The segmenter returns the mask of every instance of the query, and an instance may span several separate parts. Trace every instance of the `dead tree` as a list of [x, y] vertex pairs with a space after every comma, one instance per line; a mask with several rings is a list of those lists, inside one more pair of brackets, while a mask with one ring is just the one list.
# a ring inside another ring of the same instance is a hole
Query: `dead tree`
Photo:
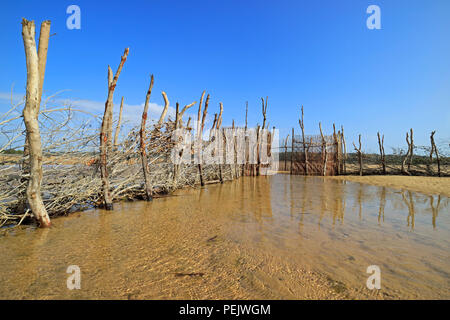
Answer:
[[115, 132], [114, 141], [114, 150], [117, 150], [118, 144], [118, 138], [119, 136], [121, 123], [122, 119], [123, 107], [124, 97], [122, 97], [121, 102], [120, 108], [118, 121]]
[[385, 175], [386, 173], [385, 153], [384, 146], [384, 134], [380, 139], [380, 134], [381, 133], [377, 132], [378, 141], [380, 154], [380, 160], [383, 174]]
[[304, 158], [304, 169], [305, 175], [308, 175], [308, 157], [306, 148], [306, 144], [304, 130], [304, 110], [302, 105], [301, 110], [301, 118], [299, 119], [299, 123], [302, 133], [303, 146]]
[[169, 105], [169, 101], [165, 92], [163, 91], [162, 90], [162, 95], [164, 99], [165, 103], [165, 105], [162, 112], [160, 116], [160, 118], [157, 125], [157, 128], [159, 128], [161, 127], [163, 123], [165, 118], [168, 111]]
[[198, 162], [199, 160], [198, 166], [201, 186], [204, 186], [204, 179], [202, 169], [202, 159], [201, 155], [202, 149], [202, 144], [203, 138], [202, 138], [205, 121], [209, 102], [210, 95], [208, 93], [205, 103], [205, 108], [204, 108], [202, 117], [200, 117], [202, 109], [202, 104], [205, 92], [204, 90], [203, 92], [200, 101], [198, 113], [197, 128], [197, 136], [198, 150], [195, 151], [198, 153]]
[[242, 176], [244, 176], [248, 167], [249, 155], [249, 150], [247, 132], [248, 124], [247, 120], [248, 116], [248, 101], [246, 101], [246, 108], [245, 119], [244, 138], [244, 164], [242, 167]]
[[408, 161], [408, 171], [410, 171], [410, 168], [412, 160], [414, 148], [413, 134], [413, 130], [411, 127], [410, 132], [410, 149]]
[[[40, 61], [39, 56], [36, 50], [35, 35], [35, 22], [22, 19], [22, 34], [25, 50], [27, 70], [27, 79], [26, 100], [23, 114], [27, 135], [27, 143], [29, 151], [29, 164], [30, 172], [26, 194], [28, 204], [34, 216], [39, 222], [41, 227], [49, 227], [51, 224], [48, 214], [43, 202], [41, 192], [41, 186], [43, 173], [42, 168], [42, 148], [38, 118], [41, 96], [45, 70], [45, 61]], [[45, 27], [41, 27], [41, 34], [39, 48], [45, 48], [45, 60], [48, 46], [48, 35], [43, 35], [43, 33], [49, 33], [50, 27], [50, 21], [45, 21]]]
[[440, 163], [440, 159], [439, 155], [438, 150], [435, 143], [434, 138], [435, 131], [432, 131], [430, 137], [431, 146], [430, 157], [430, 165], [431, 167], [433, 158], [432, 160], [433, 150], [434, 152], [436, 157], [438, 169], [438, 176], [441, 177]]
[[267, 105], [268, 101], [268, 97], [267, 95], [265, 102], [263, 97], [262, 99], [261, 97], [262, 103], [262, 107], [263, 123], [262, 128], [264, 131], [266, 122], [267, 117], [266, 119]]
[[[222, 102], [219, 103], [220, 109], [219, 115], [217, 119], [216, 125], [217, 141], [218, 143], [218, 139], [223, 139], [224, 141], [224, 137], [221, 136], [219, 132], [221, 127], [222, 122], [223, 106]], [[220, 183], [223, 183], [223, 177], [222, 168], [221, 159], [223, 156], [223, 150], [220, 149], [220, 146], [218, 151], [222, 153], [219, 158], [219, 162], [218, 166], [219, 170], [219, 177]]]
[[326, 176], [327, 168], [328, 155], [327, 152], [327, 143], [323, 134], [321, 124], [319, 121], [320, 136], [321, 134], [322, 144], [322, 149], [323, 167], [323, 176]]
[[362, 164], [362, 159], [361, 142], [361, 133], [359, 136], [359, 147], [358, 149], [354, 143], [353, 144], [354, 148], [357, 153], [358, 157], [359, 167], [359, 175], [361, 176], [363, 175]]
[[342, 124], [341, 127], [341, 138], [343, 150], [342, 161], [343, 166], [342, 167], [344, 176], [346, 173], [346, 164], [347, 156], [346, 147], [346, 143], [344, 135], [344, 129]]
[[146, 150], [146, 123], [148, 114], [149, 102], [154, 82], [154, 78], [151, 74], [151, 79], [148, 91], [147, 91], [144, 108], [141, 121], [140, 136], [140, 147], [141, 161], [143, 170], [144, 180], [145, 186], [144, 184], [146, 198], [147, 202], [152, 200], [152, 188], [149, 176], [150, 175], [149, 168], [148, 160]]
[[290, 173], [292, 176], [293, 172], [293, 163], [294, 147], [294, 128], [292, 128], [292, 133], [291, 150], [291, 156], [290, 158], [291, 162]]
[[[411, 175], [408, 168], [408, 171], [406, 168], [406, 164], [410, 155], [411, 152], [412, 142], [410, 139], [408, 132], [406, 134], [406, 140], [408, 147], [406, 154], [402, 162], [401, 170], [403, 174]], [[408, 166], [409, 168], [409, 165]]]
[[289, 135], [290, 134], [288, 134], [285, 140], [284, 146], [285, 150], [284, 157], [284, 170], [287, 171], [287, 146]]
[[105, 105], [105, 109], [101, 127], [100, 138], [100, 164], [103, 193], [103, 199], [105, 210], [112, 210], [113, 206], [108, 173], [107, 162], [108, 152], [111, 146], [112, 132], [112, 122], [113, 100], [114, 91], [120, 74], [129, 52], [129, 48], [126, 48], [122, 57], [121, 56], [121, 61], [114, 77], [113, 78], [111, 69], [108, 65], [108, 96]]

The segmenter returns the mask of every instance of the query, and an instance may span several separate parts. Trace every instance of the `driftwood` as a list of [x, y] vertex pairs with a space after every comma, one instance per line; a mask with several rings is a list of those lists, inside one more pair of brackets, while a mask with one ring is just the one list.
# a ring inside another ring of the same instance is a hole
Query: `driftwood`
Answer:
[[304, 156], [304, 169], [305, 175], [308, 175], [308, 154], [306, 146], [305, 136], [304, 129], [304, 111], [303, 106], [302, 104], [301, 111], [301, 118], [299, 119], [299, 123], [302, 133], [303, 148]]
[[319, 121], [319, 128], [322, 141], [322, 148], [323, 166], [323, 176], [326, 176], [327, 164], [328, 159], [327, 148], [327, 144], [322, 131], [321, 123]]
[[115, 152], [116, 151], [118, 146], [118, 139], [120, 131], [120, 129], [122, 121], [123, 107], [124, 97], [122, 97], [121, 102], [120, 108], [118, 121], [116, 127], [114, 138], [114, 144], [113, 142], [114, 148]]
[[143, 112], [142, 116], [140, 132], [140, 150], [141, 160], [144, 178], [144, 184], [146, 200], [151, 202], [152, 198], [152, 187], [149, 178], [150, 173], [149, 171], [148, 160], [146, 150], [146, 123], [148, 115], [148, 110], [150, 97], [154, 82], [154, 78], [152, 74], [151, 77], [150, 84], [146, 96], [145, 103]]
[[378, 142], [380, 154], [380, 160], [383, 174], [386, 174], [386, 165], [385, 158], [384, 141], [384, 136], [383, 134], [381, 138], [379, 132], [377, 132]]
[[435, 143], [434, 138], [435, 131], [432, 131], [430, 137], [431, 146], [430, 155], [430, 166], [431, 166], [433, 159], [433, 152], [434, 152], [436, 157], [438, 169], [438, 176], [441, 177], [440, 159], [438, 150]]
[[358, 149], [354, 143], [353, 142], [354, 150], [357, 152], [359, 165], [359, 175], [361, 176], [363, 175], [362, 160], [361, 142], [361, 133], [359, 136], [359, 145]]
[[122, 57], [121, 56], [121, 61], [114, 77], [113, 78], [111, 69], [108, 65], [108, 96], [105, 105], [105, 109], [100, 134], [100, 165], [103, 190], [103, 199], [105, 210], [112, 210], [113, 208], [112, 198], [110, 188], [109, 174], [107, 166], [108, 166], [108, 154], [111, 150], [112, 128], [113, 99], [114, 91], [120, 74], [129, 52], [129, 48], [126, 48]]
[[[41, 192], [41, 186], [43, 174], [42, 169], [42, 148], [39, 124], [38, 120], [44, 75], [45, 71], [45, 61], [40, 62], [36, 49], [35, 36], [35, 27], [34, 22], [22, 19], [22, 33], [25, 50], [27, 69], [27, 78], [26, 103], [23, 111], [23, 115], [27, 133], [27, 143], [29, 150], [29, 162], [30, 166], [28, 186], [26, 190], [27, 201], [33, 215], [39, 222], [42, 227], [49, 227], [51, 223], [46, 209], [43, 202]], [[48, 46], [48, 35], [42, 35], [41, 40], [40, 47], [45, 48], [45, 60]], [[43, 27], [45, 33], [50, 31], [50, 22], [45, 22], [48, 27]]]

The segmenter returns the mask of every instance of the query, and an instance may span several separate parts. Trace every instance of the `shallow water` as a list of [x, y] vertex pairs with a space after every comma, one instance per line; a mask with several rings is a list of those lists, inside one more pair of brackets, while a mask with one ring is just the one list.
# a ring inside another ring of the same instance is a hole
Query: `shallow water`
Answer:
[[[9, 231], [0, 237], [0, 298], [33, 298], [56, 299], [64, 298], [163, 299], [229, 299], [376, 298], [450, 298], [450, 231], [449, 198], [434, 196], [318, 177], [277, 175], [270, 177], [246, 178], [199, 189], [178, 190], [173, 196], [142, 202], [116, 204], [113, 212], [95, 210], [73, 214], [67, 217], [55, 219], [51, 229], [22, 228]], [[377, 264], [381, 270], [381, 290], [368, 290], [366, 268]], [[79, 265], [81, 272], [81, 290], [67, 290], [68, 265]]]

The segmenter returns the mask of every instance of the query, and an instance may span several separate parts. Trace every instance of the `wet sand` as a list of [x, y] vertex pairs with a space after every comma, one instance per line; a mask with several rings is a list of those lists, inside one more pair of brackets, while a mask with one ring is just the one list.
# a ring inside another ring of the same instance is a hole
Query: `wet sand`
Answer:
[[402, 176], [392, 175], [380, 176], [376, 175], [362, 176], [355, 176], [340, 176], [326, 177], [330, 179], [343, 180], [381, 186], [390, 187], [395, 189], [408, 190], [430, 195], [442, 195], [450, 198], [450, 177], [433, 177], [411, 176]]
[[[379, 299], [450, 298], [450, 232], [449, 199], [406, 192], [398, 192], [392, 189], [318, 177], [278, 175], [270, 177], [245, 177], [233, 182], [177, 191], [175, 195], [148, 202], [119, 203], [113, 212], [98, 210], [77, 213], [54, 220], [53, 227], [48, 229], [17, 228], [0, 236], [0, 298], [17, 299]], [[381, 290], [369, 290], [366, 286], [368, 265], [379, 265], [382, 273]], [[67, 290], [68, 265], [79, 265], [81, 272], [81, 290]]]

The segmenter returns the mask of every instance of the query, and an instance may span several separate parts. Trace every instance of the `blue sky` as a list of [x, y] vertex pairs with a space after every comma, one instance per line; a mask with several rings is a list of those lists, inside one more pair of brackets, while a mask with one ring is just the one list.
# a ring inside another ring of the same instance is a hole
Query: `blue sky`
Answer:
[[[153, 116], [163, 102], [161, 91], [166, 91], [172, 106], [177, 100], [182, 105], [198, 100], [203, 89], [211, 94], [210, 110], [217, 113], [219, 101], [224, 103], [224, 126], [234, 119], [242, 125], [245, 114], [245, 101], [249, 101], [249, 124], [262, 123], [260, 97], [269, 96], [268, 121], [281, 130], [281, 135], [287, 134], [293, 126], [299, 132], [298, 120], [300, 105], [304, 104], [306, 132], [316, 134], [320, 120], [325, 131], [331, 132], [333, 122], [344, 125], [349, 147], [361, 132], [365, 151], [377, 151], [376, 131], [384, 132], [386, 152], [390, 152], [390, 146], [405, 146], [405, 132], [414, 127], [416, 144], [428, 144], [430, 130], [436, 130], [437, 141], [450, 141], [450, 1], [356, 0], [328, 1], [166, 1], [76, 1], [10, 1], [3, 4], [0, 13], [0, 71], [0, 113], [8, 108], [8, 96], [13, 83], [15, 94], [25, 93], [26, 75], [25, 59], [21, 31], [21, 18], [33, 19], [38, 25], [47, 18], [53, 22], [48, 57], [44, 93], [50, 94], [69, 89], [59, 96], [75, 100], [74, 104], [94, 112], [101, 112], [106, 98], [106, 71], [109, 63], [115, 71], [125, 47], [130, 47], [130, 53], [118, 83], [115, 94], [116, 105], [124, 95], [126, 103], [125, 112], [130, 119], [137, 117], [142, 110], [150, 74], [155, 75], [155, 85], [151, 100]], [[81, 30], [67, 30], [66, 25], [66, 8], [73, 3], [81, 8]], [[381, 8], [381, 30], [369, 30], [366, 26], [366, 8], [373, 3]]]

